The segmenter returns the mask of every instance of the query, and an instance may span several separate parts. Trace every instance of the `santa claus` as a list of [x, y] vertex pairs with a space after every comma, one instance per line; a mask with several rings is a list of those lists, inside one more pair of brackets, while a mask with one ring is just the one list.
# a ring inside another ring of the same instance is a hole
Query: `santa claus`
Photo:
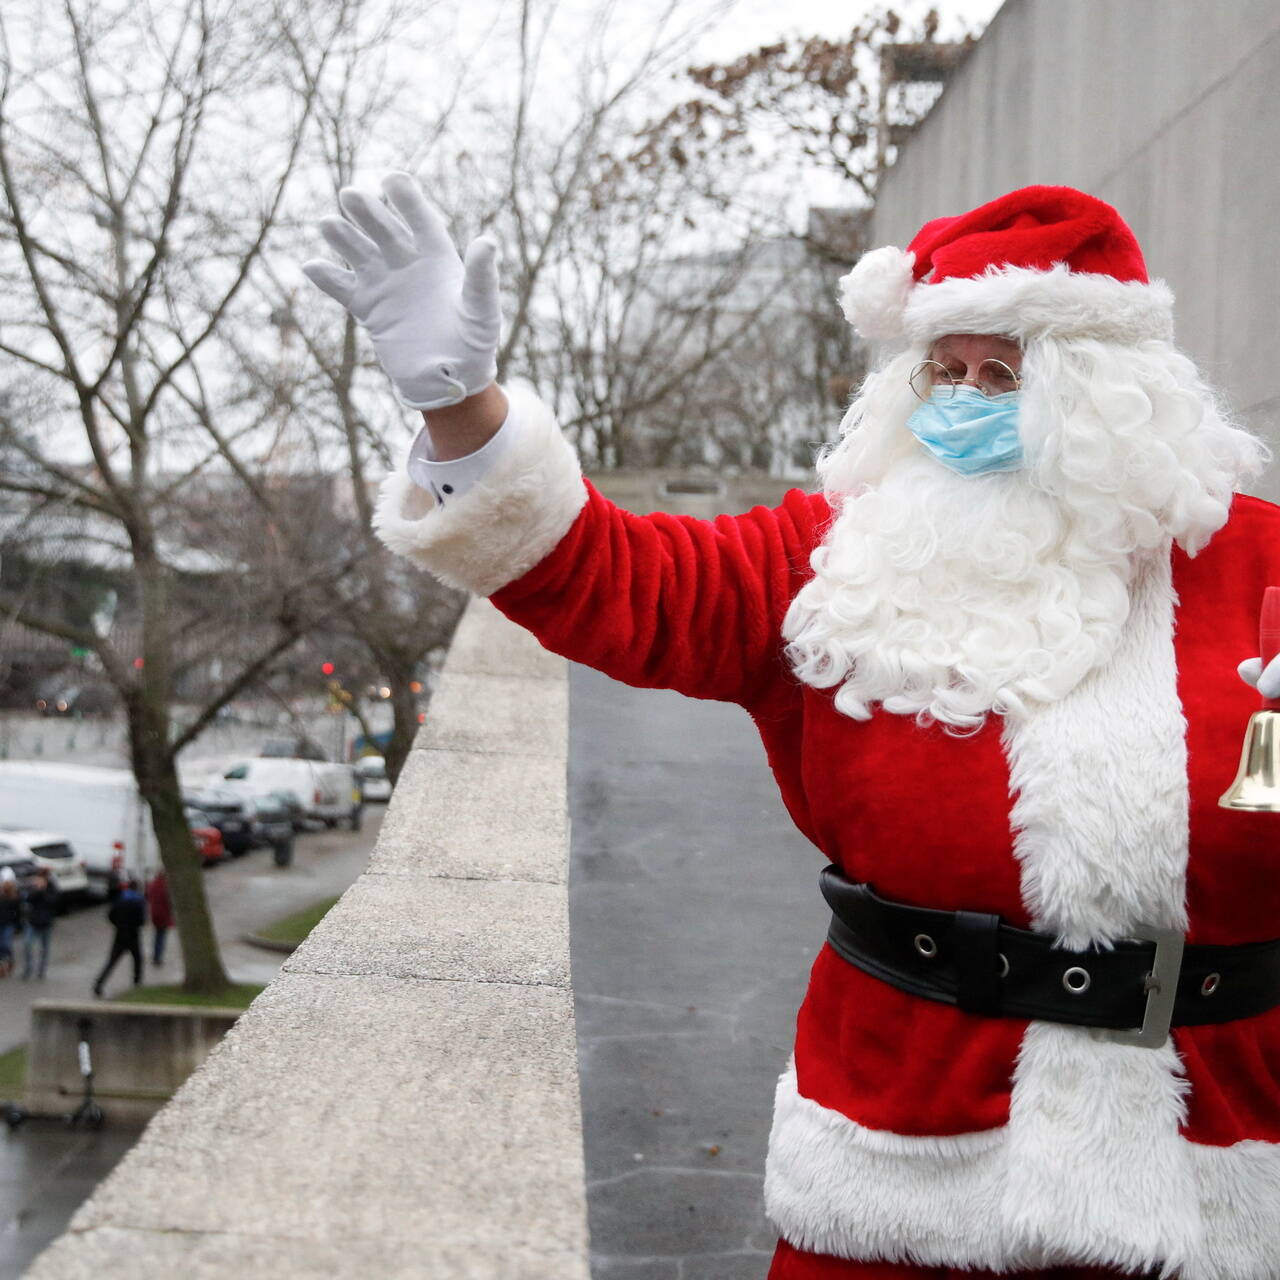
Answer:
[[386, 481], [377, 522], [386, 543], [447, 581], [484, 595], [551, 649], [631, 684], [740, 703], [755, 719], [786, 805], [801, 831], [831, 859], [822, 884], [834, 916], [799, 1015], [794, 1057], [778, 1084], [764, 1194], [780, 1236], [772, 1280], [1009, 1275], [1155, 1275], [1192, 1280], [1280, 1280], [1280, 888], [1273, 817], [1220, 809], [1256, 692], [1280, 692], [1280, 665], [1259, 673], [1256, 623], [1264, 587], [1280, 581], [1280, 508], [1235, 492], [1266, 461], [1263, 445], [1233, 424], [1173, 341], [1171, 292], [1148, 279], [1138, 243], [1112, 207], [1068, 187], [1031, 187], [925, 226], [909, 247], [870, 252], [843, 281], [844, 312], [861, 334], [901, 346], [864, 384], [818, 469], [823, 490], [715, 521], [622, 512], [586, 483], [549, 410], [528, 391], [493, 384], [499, 317], [494, 245], [480, 239], [460, 263], [439, 217], [404, 174], [384, 184], [391, 207], [350, 189], [322, 230], [351, 268], [308, 262], [306, 273], [361, 320], [402, 397], [427, 415], [406, 472]]

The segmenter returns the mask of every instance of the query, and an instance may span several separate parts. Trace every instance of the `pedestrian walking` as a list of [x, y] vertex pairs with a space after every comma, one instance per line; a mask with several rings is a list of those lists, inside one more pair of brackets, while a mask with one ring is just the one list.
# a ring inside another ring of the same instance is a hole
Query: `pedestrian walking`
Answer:
[[13, 944], [22, 918], [22, 904], [17, 878], [10, 867], [0, 868], [0, 978], [8, 977], [14, 968]]
[[[779, 1080], [764, 1178], [764, 1203], [780, 1234], [770, 1280], [870, 1280], [1163, 1275], [1188, 1280], [1276, 1280], [1280, 1275], [1280, 893], [1275, 815], [1221, 807], [1257, 697], [1280, 698], [1280, 660], [1258, 652], [1263, 592], [1280, 581], [1280, 507], [1237, 491], [1261, 472], [1268, 450], [1233, 419], [1173, 338], [1173, 301], [1116, 209], [1073, 188], [1032, 186], [923, 226], [908, 247], [871, 250], [842, 281], [843, 314], [863, 337], [895, 343], [855, 395], [811, 491], [715, 521], [622, 511], [585, 480], [552, 410], [529, 390], [495, 383], [501, 316], [495, 243], [482, 236], [460, 261], [441, 215], [403, 173], [384, 180], [388, 203], [348, 187], [322, 232], [348, 265], [310, 261], [303, 271], [361, 322], [404, 402], [424, 412], [424, 433], [385, 482], [374, 523], [386, 544], [445, 581], [484, 596], [551, 650], [627, 683], [739, 704], [754, 720], [790, 815], [827, 860], [820, 882], [832, 914], [799, 1016], [793, 1057]], [[1266, 240], [1202, 249], [1266, 259]]]
[[[34, 974], [38, 980], [44, 980], [46, 974], [51, 935], [57, 908], [59, 892], [56, 882], [47, 868], [42, 867], [37, 871], [35, 884], [24, 894], [24, 949], [22, 979], [29, 980]], [[37, 949], [39, 954], [38, 962], [33, 963]]]
[[146, 901], [153, 932], [152, 964], [160, 968], [163, 964], [167, 935], [173, 924], [173, 915], [167, 887], [166, 874], [162, 867], [149, 882], [146, 889]]
[[129, 877], [108, 911], [108, 919], [115, 930], [108, 959], [93, 985], [94, 994], [100, 997], [104, 994], [103, 987], [112, 970], [121, 957], [128, 953], [132, 960], [134, 985], [142, 982], [143, 964], [141, 946], [141, 934], [146, 921], [146, 904], [137, 878]]

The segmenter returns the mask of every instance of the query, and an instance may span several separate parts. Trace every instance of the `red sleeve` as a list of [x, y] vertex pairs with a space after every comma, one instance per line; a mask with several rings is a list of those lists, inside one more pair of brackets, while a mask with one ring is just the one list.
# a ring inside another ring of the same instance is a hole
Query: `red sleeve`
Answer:
[[758, 506], [746, 514], [705, 520], [662, 513], [638, 516], [616, 507], [588, 483], [588, 501], [558, 546], [533, 569], [494, 594], [491, 601], [509, 618], [531, 631], [548, 649], [637, 687], [670, 688], [693, 697], [751, 703], [777, 674], [782, 648], [780, 627], [790, 599], [809, 575], [809, 556], [830, 516], [823, 496], [790, 491], [776, 510]]

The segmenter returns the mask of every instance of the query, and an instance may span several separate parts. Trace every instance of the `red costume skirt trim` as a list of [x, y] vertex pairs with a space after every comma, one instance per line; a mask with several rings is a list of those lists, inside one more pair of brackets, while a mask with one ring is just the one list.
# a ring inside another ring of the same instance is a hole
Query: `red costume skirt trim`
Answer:
[[1007, 1277], [1011, 1280], [1095, 1280], [1123, 1276], [1136, 1280], [1134, 1273], [1087, 1266], [1073, 1266], [1034, 1271], [996, 1272], [888, 1261], [856, 1261], [799, 1251], [784, 1241], [779, 1241], [767, 1280], [1002, 1280]]

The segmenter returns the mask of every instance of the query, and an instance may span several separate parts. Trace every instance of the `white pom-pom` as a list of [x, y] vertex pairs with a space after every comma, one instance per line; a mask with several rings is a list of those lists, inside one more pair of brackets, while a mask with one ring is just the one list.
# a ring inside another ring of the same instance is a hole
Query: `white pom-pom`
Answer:
[[914, 253], [891, 246], [887, 246], [865, 253], [848, 274], [840, 279], [840, 303], [843, 314], [859, 335], [868, 339], [889, 339], [902, 336], [905, 307], [913, 285]]

